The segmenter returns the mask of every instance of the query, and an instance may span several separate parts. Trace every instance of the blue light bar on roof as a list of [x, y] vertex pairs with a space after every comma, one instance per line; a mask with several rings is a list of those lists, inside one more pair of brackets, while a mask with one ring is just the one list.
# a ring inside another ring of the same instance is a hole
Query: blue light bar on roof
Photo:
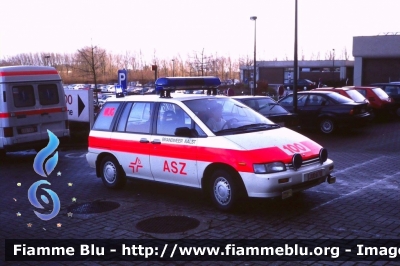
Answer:
[[164, 89], [184, 89], [188, 90], [193, 89], [203, 89], [214, 88], [220, 85], [221, 83], [219, 78], [209, 76], [211, 77], [165, 77], [157, 79], [155, 83], [156, 87], [161, 87]]
[[[213, 90], [213, 94], [216, 95], [216, 89], [221, 83], [220, 79], [216, 77], [210, 76], [205, 76], [207, 77], [201, 76], [203, 77], [165, 77], [157, 79], [155, 83], [156, 89], [157, 92], [161, 92], [161, 97], [171, 97], [169, 91], [174, 90], [192, 90], [207, 89], [207, 94], [211, 94], [211, 90]], [[164, 90], [167, 94], [164, 96]]]

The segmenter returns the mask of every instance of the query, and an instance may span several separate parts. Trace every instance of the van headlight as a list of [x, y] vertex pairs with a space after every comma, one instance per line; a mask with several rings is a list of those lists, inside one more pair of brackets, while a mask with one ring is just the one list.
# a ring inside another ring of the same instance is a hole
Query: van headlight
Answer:
[[280, 162], [272, 162], [274, 163], [260, 164], [253, 164], [254, 173], [259, 174], [264, 174], [273, 173], [277, 172], [286, 171], [286, 167], [284, 163]]

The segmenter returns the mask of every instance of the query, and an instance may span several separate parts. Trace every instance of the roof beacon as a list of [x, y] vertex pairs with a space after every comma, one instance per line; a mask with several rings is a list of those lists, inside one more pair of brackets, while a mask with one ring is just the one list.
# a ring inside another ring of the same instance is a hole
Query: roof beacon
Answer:
[[204, 76], [202, 77], [165, 77], [157, 79], [155, 83], [156, 90], [157, 94], [159, 93], [161, 98], [171, 98], [170, 91], [179, 90], [207, 90], [207, 95], [217, 95], [217, 87], [222, 83], [218, 77], [208, 76]]

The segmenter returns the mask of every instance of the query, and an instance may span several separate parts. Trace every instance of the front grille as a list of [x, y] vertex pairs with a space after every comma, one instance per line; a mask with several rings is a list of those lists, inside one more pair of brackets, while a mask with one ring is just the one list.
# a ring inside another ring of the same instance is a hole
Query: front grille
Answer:
[[[302, 162], [302, 166], [307, 166], [313, 164], [318, 164], [316, 163], [320, 164], [320, 160], [318, 156], [317, 158], [309, 159]], [[288, 164], [286, 164], [286, 168], [288, 169], [292, 169], [294, 168], [292, 163]]]

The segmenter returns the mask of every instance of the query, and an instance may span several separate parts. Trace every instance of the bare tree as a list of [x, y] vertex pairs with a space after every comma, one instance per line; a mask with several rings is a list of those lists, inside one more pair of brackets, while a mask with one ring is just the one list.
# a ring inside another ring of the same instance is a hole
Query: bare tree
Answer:
[[[95, 89], [97, 89], [97, 76], [101, 69], [101, 62], [105, 60], [106, 55], [106, 51], [103, 49], [99, 48], [96, 46], [91, 45], [91, 46], [80, 49], [79, 48], [77, 58], [79, 62], [79, 63], [77, 67], [81, 73], [93, 78], [93, 81], [95, 85]], [[96, 92], [96, 101], [98, 101], [97, 94]]]

